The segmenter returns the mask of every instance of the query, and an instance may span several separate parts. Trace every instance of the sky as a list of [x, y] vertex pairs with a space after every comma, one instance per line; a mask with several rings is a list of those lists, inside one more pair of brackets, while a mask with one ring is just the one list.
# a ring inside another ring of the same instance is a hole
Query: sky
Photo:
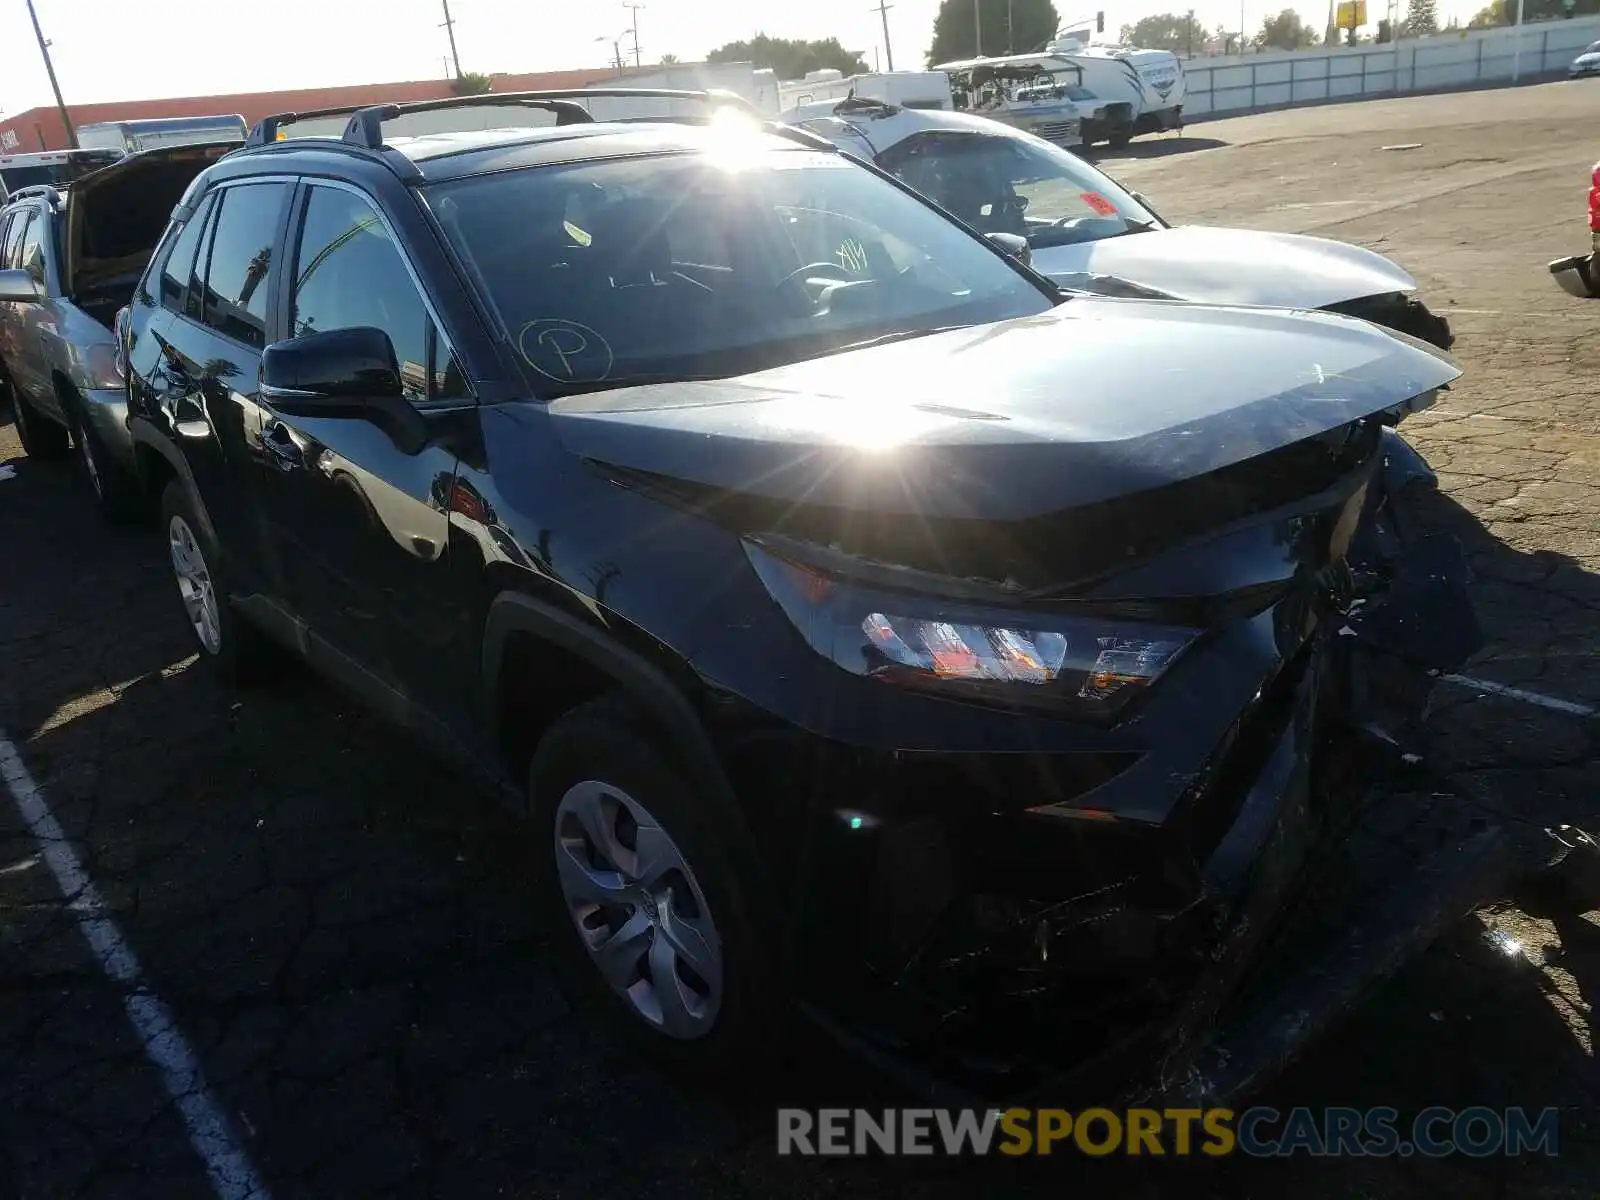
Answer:
[[[259, 91], [444, 77], [450, 48], [439, 0], [120, 0], [34, 0], [67, 103]], [[630, 27], [634, 15], [618, 0], [449, 0], [463, 70], [516, 73], [607, 65], [612, 57], [612, 41]], [[882, 52], [883, 28], [870, 0], [647, 0], [637, 14], [644, 62], [670, 54], [688, 63], [718, 46], [762, 31], [774, 37], [837, 38], [848, 48], [862, 50], [870, 66]], [[0, 0], [0, 116], [51, 103], [49, 86], [23, 0]], [[899, 69], [921, 68], [940, 0], [890, 0], [889, 32]], [[1086, 0], [1092, 6], [1077, 10], [1072, 0], [1056, 0], [1062, 19], [1089, 18], [1103, 4], [1108, 34], [1146, 15], [1185, 7], [1184, 0]], [[1195, 14], [1206, 27], [1239, 28], [1239, 0], [1194, 0]], [[1284, 7], [1284, 0], [1244, 0], [1244, 18], [1253, 33], [1266, 13]], [[1470, 16], [1485, 0], [1439, 0], [1440, 19]], [[1301, 0], [1297, 6], [1312, 26], [1323, 27], [1327, 7]], [[1383, 14], [1387, 0], [1368, 0], [1373, 21]], [[622, 44], [631, 59], [631, 34]]]

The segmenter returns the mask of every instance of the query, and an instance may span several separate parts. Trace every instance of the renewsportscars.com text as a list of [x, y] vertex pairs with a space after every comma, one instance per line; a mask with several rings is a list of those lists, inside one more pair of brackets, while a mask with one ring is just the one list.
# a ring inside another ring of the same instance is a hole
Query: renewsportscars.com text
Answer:
[[781, 1155], [859, 1156], [874, 1155], [1016, 1156], [1062, 1154], [1147, 1156], [1360, 1157], [1557, 1155], [1559, 1110], [1474, 1107], [1454, 1109], [1436, 1105], [1404, 1119], [1396, 1108], [1252, 1108], [1241, 1110], [1192, 1108], [951, 1110], [947, 1109], [778, 1109], [777, 1152]]

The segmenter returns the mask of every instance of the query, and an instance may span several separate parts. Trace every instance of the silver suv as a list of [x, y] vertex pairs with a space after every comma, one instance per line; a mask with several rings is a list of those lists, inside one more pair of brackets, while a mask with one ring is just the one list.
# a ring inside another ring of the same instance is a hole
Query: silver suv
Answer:
[[45, 184], [13, 191], [0, 212], [0, 392], [9, 392], [23, 449], [32, 458], [64, 457], [75, 447], [103, 512], [113, 520], [137, 516], [142, 509], [127, 424], [125, 379], [114, 328], [118, 311], [128, 303], [173, 209], [194, 177], [237, 143], [166, 148], [128, 157], [82, 177], [65, 190]]

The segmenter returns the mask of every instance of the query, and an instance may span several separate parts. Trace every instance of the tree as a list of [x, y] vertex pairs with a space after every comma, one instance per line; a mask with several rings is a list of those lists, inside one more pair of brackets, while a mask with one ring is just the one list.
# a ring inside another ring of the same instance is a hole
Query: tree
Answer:
[[[934, 23], [933, 40], [927, 54], [928, 65], [982, 56], [994, 56], [1010, 52], [1025, 53], [1043, 49], [1059, 30], [1060, 20], [1053, 0], [942, 0]], [[981, 24], [981, 46], [978, 38]]]
[[1121, 26], [1120, 39], [1123, 45], [1191, 54], [1195, 48], [1202, 47], [1206, 39], [1205, 32], [1192, 13], [1177, 14], [1164, 13], [1143, 18], [1133, 24]]
[[1439, 28], [1436, 0], [1410, 0], [1404, 26], [1405, 36], [1414, 37], [1437, 33]]
[[1275, 15], [1264, 19], [1261, 31], [1255, 38], [1255, 44], [1260, 49], [1298, 50], [1319, 44], [1322, 40], [1322, 34], [1302, 20], [1295, 9], [1285, 8]]
[[[1593, 15], [1600, 12], [1600, 0], [1576, 0], [1570, 12], [1560, 0], [1524, 0], [1524, 21], [1530, 23], [1564, 19], [1569, 16]], [[1490, 4], [1478, 12], [1468, 23], [1468, 28], [1490, 28], [1515, 24], [1517, 0], [1493, 0]]]
[[1386, 44], [1392, 42], [1393, 34], [1391, 21], [1386, 18], [1379, 20], [1374, 40], [1374, 44]]
[[660, 65], [665, 66], [669, 66], [678, 64], [679, 60], [678, 56], [669, 53], [662, 56], [660, 60]]
[[1221, 47], [1221, 53], [1225, 55], [1231, 55], [1240, 51], [1240, 31], [1230, 29], [1226, 24], [1219, 24], [1211, 35], [1211, 40]]
[[491, 91], [492, 83], [489, 75], [473, 72], [464, 72], [451, 81], [452, 91], [459, 96], [469, 96], [486, 94]]
[[710, 64], [749, 62], [758, 67], [772, 67], [780, 80], [802, 79], [809, 71], [829, 68], [838, 69], [846, 76], [866, 72], [869, 68], [860, 52], [845, 50], [836, 38], [812, 41], [773, 38], [758, 33], [753, 39], [729, 43], [710, 52], [705, 60]]

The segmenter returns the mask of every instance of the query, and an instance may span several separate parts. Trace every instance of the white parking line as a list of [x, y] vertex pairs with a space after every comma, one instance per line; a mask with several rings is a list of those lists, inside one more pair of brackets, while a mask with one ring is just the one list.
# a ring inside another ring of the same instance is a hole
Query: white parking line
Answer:
[[13, 744], [0, 732], [0, 774], [91, 949], [107, 977], [121, 990], [125, 1008], [149, 1060], [156, 1068], [185, 1125], [190, 1143], [201, 1161], [220, 1200], [268, 1200], [269, 1194], [232, 1130], [228, 1119], [208, 1090], [199, 1061], [165, 1004], [145, 985], [141, 966], [113, 920], [105, 914], [104, 903]]
[[1517, 700], [1549, 709], [1583, 717], [1600, 717], [1600, 710], [1592, 706], [1486, 680], [1454, 674], [1443, 675], [1444, 681], [1460, 686]]

